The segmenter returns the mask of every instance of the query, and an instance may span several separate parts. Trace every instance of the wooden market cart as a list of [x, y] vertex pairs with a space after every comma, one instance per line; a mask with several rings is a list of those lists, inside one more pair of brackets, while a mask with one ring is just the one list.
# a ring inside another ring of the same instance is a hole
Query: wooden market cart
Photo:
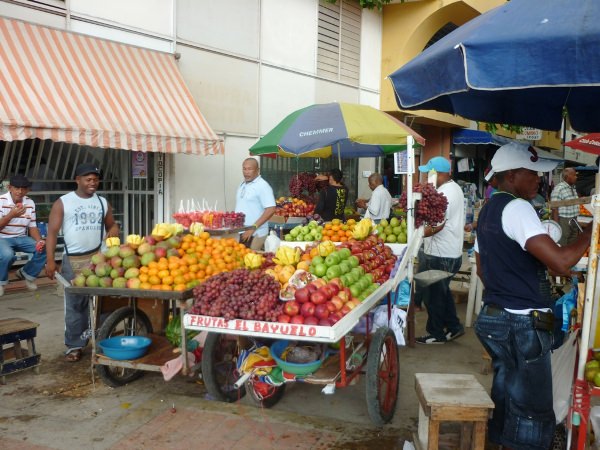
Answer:
[[[151, 299], [157, 302], [161, 307], [168, 310], [174, 315], [183, 308], [186, 300], [192, 298], [192, 289], [181, 291], [166, 291], [119, 288], [96, 288], [68, 286], [64, 289], [69, 293], [79, 295], [88, 295], [90, 299], [90, 328], [98, 331], [91, 334], [92, 364], [96, 367], [96, 371], [103, 382], [112, 387], [122, 386], [135, 380], [142, 376], [145, 371], [160, 372], [160, 368], [168, 361], [174, 359], [177, 355], [173, 353], [174, 348], [164, 335], [161, 330], [154, 330], [152, 322], [148, 316], [139, 306], [140, 301], [144, 299]], [[98, 352], [97, 342], [114, 336], [146, 336], [152, 338], [152, 343], [148, 351], [143, 357], [133, 360], [118, 360], [107, 357]], [[101, 298], [110, 301], [117, 299], [125, 299], [127, 304], [119, 307], [108, 314], [97, 329], [98, 319], [100, 315]], [[185, 335], [182, 327], [182, 350], [185, 355]], [[186, 357], [184, 359], [184, 372], [188, 370]]]
[[[331, 344], [340, 343], [339, 351], [331, 353], [316, 372], [293, 380], [324, 386], [328, 393], [347, 386], [361, 373], [366, 374], [366, 400], [369, 416], [375, 424], [382, 425], [391, 421], [396, 407], [399, 383], [399, 354], [395, 336], [389, 327], [380, 327], [372, 334], [368, 313], [387, 298], [388, 312], [391, 311], [390, 294], [405, 277], [412, 278], [412, 267], [421, 239], [415, 239], [405, 247], [395, 276], [384, 283], [360, 304], [332, 326], [301, 325], [240, 319], [227, 320], [223, 318], [184, 313], [182, 329], [208, 332], [202, 356], [202, 376], [209, 394], [216, 399], [225, 402], [234, 402], [247, 393], [261, 406], [270, 407], [280, 400], [285, 390], [285, 384], [273, 385], [268, 389], [264, 389], [264, 384], [252, 373], [244, 373], [239, 369], [241, 356], [245, 351], [283, 339], [310, 343], [327, 347]], [[367, 329], [365, 335], [353, 335], [352, 331], [363, 316], [367, 317]]]

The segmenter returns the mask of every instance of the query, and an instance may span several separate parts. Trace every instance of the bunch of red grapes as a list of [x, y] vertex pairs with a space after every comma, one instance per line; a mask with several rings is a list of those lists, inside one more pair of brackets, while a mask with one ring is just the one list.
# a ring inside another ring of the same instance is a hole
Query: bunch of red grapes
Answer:
[[302, 172], [292, 176], [289, 183], [289, 189], [293, 197], [300, 198], [305, 190], [309, 194], [313, 194], [316, 192], [317, 188], [315, 179], [317, 175], [306, 172]]
[[275, 255], [273, 252], [263, 252], [262, 254], [264, 258], [263, 264], [261, 265], [261, 269], [265, 269], [270, 268], [275, 266], [276, 264], [273, 260], [273, 259]]
[[209, 278], [193, 289], [194, 303], [190, 313], [209, 316], [222, 317], [228, 320], [239, 318], [239, 319], [277, 321], [277, 317], [282, 313], [282, 305], [278, 307], [279, 299], [280, 284], [272, 277], [261, 271], [249, 271], [245, 269], [237, 269], [232, 271], [220, 273]]
[[[445, 195], [439, 193], [431, 183], [416, 184], [413, 188], [413, 192], [420, 192], [422, 196], [421, 200], [415, 203], [415, 227], [419, 227], [423, 224], [438, 224], [444, 220], [446, 211], [448, 205], [448, 201]], [[405, 190], [400, 197], [400, 206], [407, 211], [407, 196]]]

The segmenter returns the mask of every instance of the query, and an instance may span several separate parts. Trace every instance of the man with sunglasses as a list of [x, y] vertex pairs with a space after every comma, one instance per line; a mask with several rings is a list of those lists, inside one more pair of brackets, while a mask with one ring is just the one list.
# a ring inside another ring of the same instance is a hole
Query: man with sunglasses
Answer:
[[24, 280], [27, 289], [32, 291], [38, 289], [35, 281], [43, 268], [46, 261], [45, 243], [42, 239], [36, 223], [36, 213], [34, 201], [26, 195], [30, 191], [31, 183], [24, 175], [14, 175], [9, 179], [8, 192], [0, 196], [0, 296], [4, 295], [4, 288], [8, 282], [8, 272], [15, 259], [15, 252], [22, 252], [32, 254], [31, 259], [21, 268], [16, 271], [17, 278]]

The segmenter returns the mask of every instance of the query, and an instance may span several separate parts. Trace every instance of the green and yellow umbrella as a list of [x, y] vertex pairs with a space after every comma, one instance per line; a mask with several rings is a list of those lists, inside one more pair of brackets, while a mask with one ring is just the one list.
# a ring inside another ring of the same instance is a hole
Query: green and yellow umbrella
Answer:
[[250, 148], [250, 155], [275, 155], [287, 157], [329, 157], [335, 154], [340, 158], [377, 157], [406, 150], [408, 136], [413, 136], [416, 145], [425, 145], [425, 140], [412, 129], [387, 113], [365, 105], [345, 103], [330, 103], [326, 104], [315, 104], [291, 113], [274, 128]]

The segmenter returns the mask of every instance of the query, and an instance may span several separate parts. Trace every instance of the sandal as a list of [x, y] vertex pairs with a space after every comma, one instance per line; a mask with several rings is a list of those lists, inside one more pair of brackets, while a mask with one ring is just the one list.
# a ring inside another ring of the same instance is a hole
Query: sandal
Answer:
[[80, 361], [82, 357], [82, 353], [83, 353], [81, 349], [77, 349], [70, 352], [65, 355], [65, 360], [68, 362], [76, 362]]

